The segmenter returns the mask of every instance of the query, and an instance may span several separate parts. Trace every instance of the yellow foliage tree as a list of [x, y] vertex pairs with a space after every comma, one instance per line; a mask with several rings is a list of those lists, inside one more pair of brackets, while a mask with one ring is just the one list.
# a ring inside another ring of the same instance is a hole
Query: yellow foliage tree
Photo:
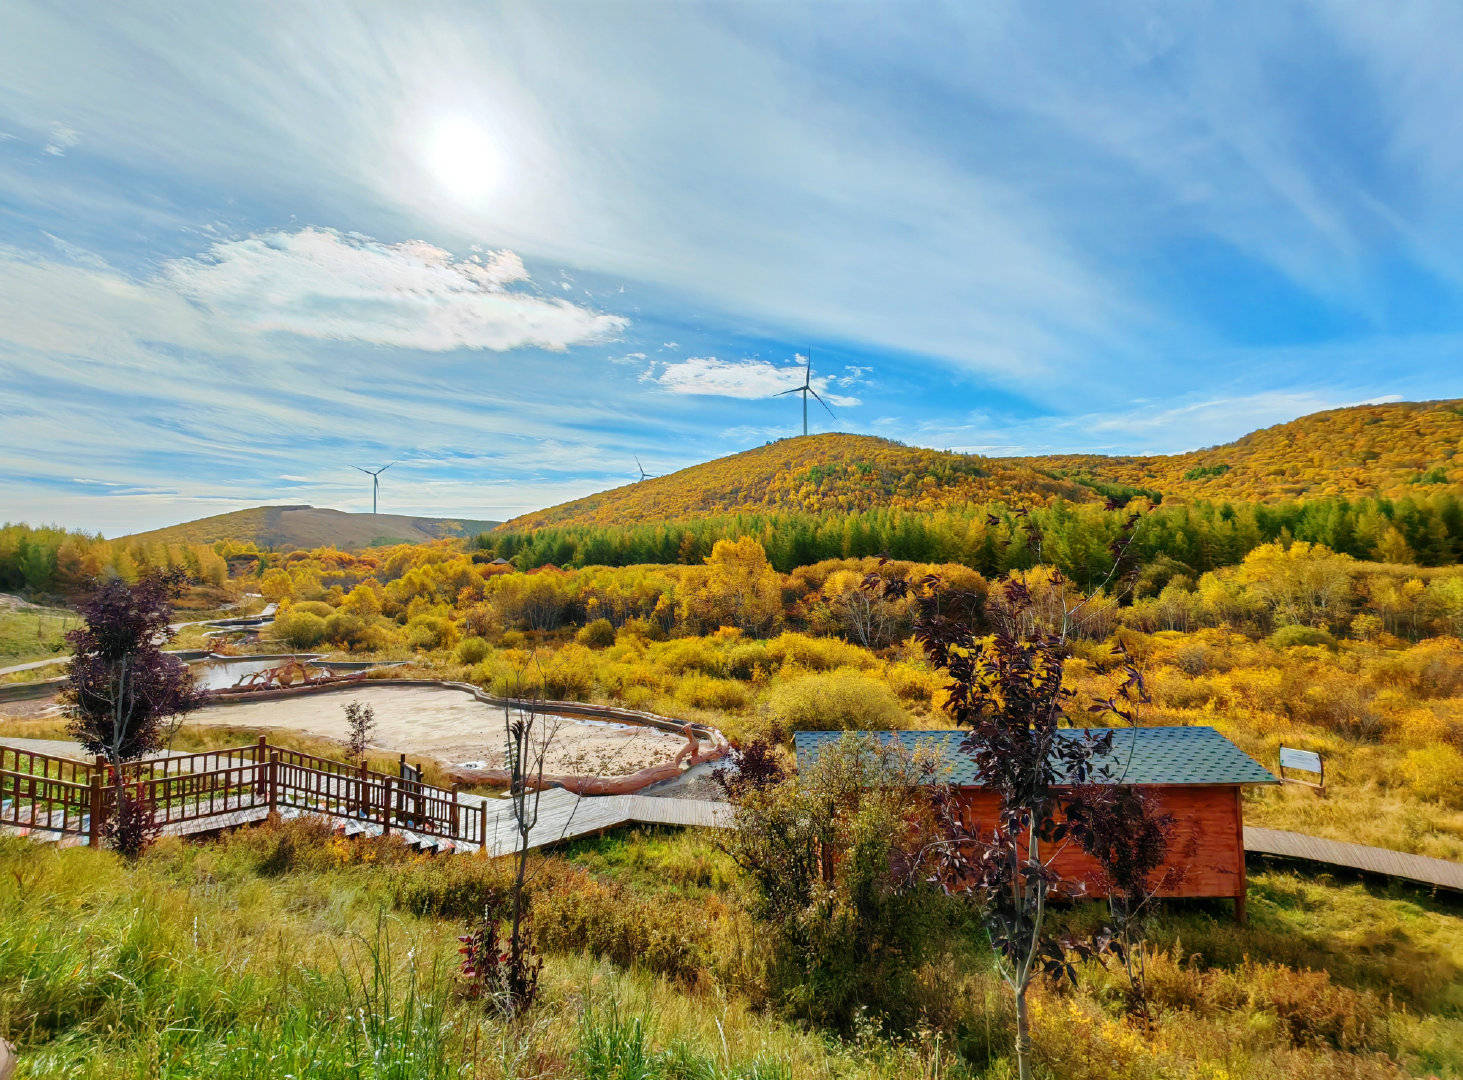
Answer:
[[781, 578], [772, 568], [760, 543], [750, 536], [734, 540], [718, 540], [707, 558], [704, 584], [687, 599], [694, 618], [711, 628], [723, 625], [734, 626], [748, 633], [763, 634], [773, 628], [781, 614]]

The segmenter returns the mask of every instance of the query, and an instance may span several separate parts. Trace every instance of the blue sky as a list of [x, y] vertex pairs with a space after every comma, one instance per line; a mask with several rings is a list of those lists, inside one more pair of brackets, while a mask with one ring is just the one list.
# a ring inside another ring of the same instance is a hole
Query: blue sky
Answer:
[[1172, 452], [1223, 441], [1309, 411], [1362, 401], [1463, 396], [1463, 9], [1454, 4], [930, 5], [819, 4], [45, 5], [9, 0], [0, 42], [0, 519], [57, 522], [113, 535], [269, 501], [369, 510], [369, 484], [348, 466], [401, 462], [382, 478], [382, 511], [501, 518], [634, 479], [634, 456], [659, 473], [798, 431], [797, 399], [769, 395], [798, 381], [795, 356], [808, 351], [837, 419], [815, 409], [813, 425], [989, 453]]

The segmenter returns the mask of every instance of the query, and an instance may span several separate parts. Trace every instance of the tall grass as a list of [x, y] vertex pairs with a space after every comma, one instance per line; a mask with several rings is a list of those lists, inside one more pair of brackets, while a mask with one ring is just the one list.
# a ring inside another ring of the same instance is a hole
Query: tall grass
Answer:
[[[19, 839], [0, 839], [0, 1035], [19, 1044], [25, 1077], [110, 1079], [269, 1077], [516, 1080], [587, 1077], [736, 1080], [808, 1077], [848, 1080], [994, 1080], [1006, 1076], [1010, 1024], [999, 988], [974, 942], [930, 963], [914, 989], [925, 1023], [902, 1040], [885, 1039], [872, 1016], [843, 1041], [782, 1022], [759, 1006], [755, 978], [758, 936], [706, 838], [658, 831], [605, 837], [544, 858], [533, 913], [548, 943], [541, 1005], [517, 1024], [500, 1023], [454, 993], [455, 937], [477, 890], [499, 873], [477, 858], [427, 859], [396, 843], [342, 839], [326, 828], [294, 823], [243, 831], [210, 843], [163, 842], [131, 866], [104, 851], [45, 849]], [[1121, 978], [1093, 966], [1077, 993], [1040, 992], [1043, 1067], [1050, 1079], [1223, 1078], [1463, 1076], [1463, 909], [1419, 895], [1263, 872], [1253, 876], [1250, 927], [1236, 929], [1217, 904], [1167, 907], [1154, 932], [1155, 1022], [1146, 1028], [1125, 1018]], [[1099, 917], [1088, 907], [1061, 916], [1076, 931]]]

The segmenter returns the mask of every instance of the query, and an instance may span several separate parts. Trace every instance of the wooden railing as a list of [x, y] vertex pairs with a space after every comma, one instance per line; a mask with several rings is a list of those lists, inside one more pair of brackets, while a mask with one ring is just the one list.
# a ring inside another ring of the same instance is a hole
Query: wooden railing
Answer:
[[[177, 832], [200, 832], [238, 822], [241, 811], [290, 809], [376, 824], [383, 834], [403, 830], [481, 845], [486, 841], [487, 816], [481, 802], [461, 802], [456, 787], [450, 790], [370, 770], [364, 762], [355, 765], [269, 745], [263, 736], [256, 745], [130, 762], [123, 766], [123, 783], [130, 796], [151, 806], [154, 823]], [[0, 826], [87, 837], [95, 845], [116, 808], [117, 792], [113, 771], [103, 758], [88, 762], [0, 746]]]

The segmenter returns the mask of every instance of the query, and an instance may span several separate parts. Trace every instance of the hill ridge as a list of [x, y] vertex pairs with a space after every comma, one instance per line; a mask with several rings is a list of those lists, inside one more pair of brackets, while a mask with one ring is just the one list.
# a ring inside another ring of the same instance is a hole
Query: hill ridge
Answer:
[[157, 543], [213, 543], [226, 540], [254, 543], [261, 548], [306, 548], [333, 546], [349, 550], [393, 542], [419, 542], [450, 537], [468, 537], [497, 526], [498, 521], [413, 515], [356, 513], [295, 503], [264, 505], [198, 519], [119, 538], [128, 542]]
[[624, 485], [514, 518], [500, 528], [516, 531], [555, 525], [633, 524], [736, 512], [817, 512], [889, 508], [927, 510], [980, 502], [1043, 505], [1058, 499], [1084, 503], [1144, 495], [1156, 501], [1272, 501], [1332, 495], [1400, 497], [1463, 489], [1463, 398], [1353, 406], [1321, 411], [1250, 432], [1228, 443], [1172, 455], [1061, 455], [990, 457], [913, 447], [877, 436], [839, 433], [789, 437], [657, 477]]

